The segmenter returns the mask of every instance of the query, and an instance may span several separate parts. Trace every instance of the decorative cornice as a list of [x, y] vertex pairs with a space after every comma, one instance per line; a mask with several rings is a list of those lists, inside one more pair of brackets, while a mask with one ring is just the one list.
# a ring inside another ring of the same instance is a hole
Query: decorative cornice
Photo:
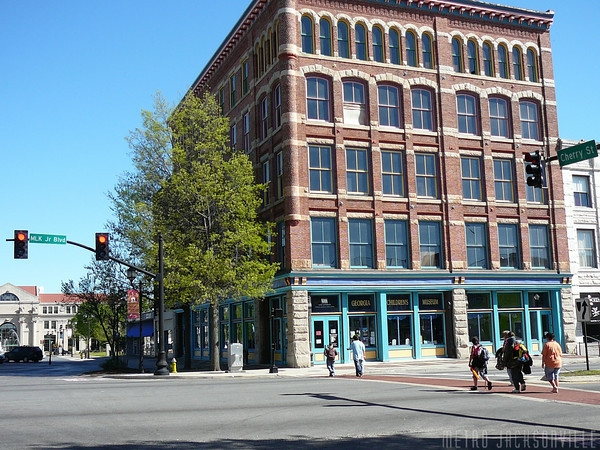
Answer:
[[[553, 22], [554, 12], [550, 10], [544, 12], [484, 2], [477, 0], [346, 0], [358, 3], [372, 3], [405, 10], [420, 10], [433, 12], [450, 17], [482, 21], [503, 26], [513, 26], [532, 29], [543, 32], [548, 30]], [[236, 46], [268, 4], [273, 0], [254, 0], [246, 10], [205, 67], [193, 83], [190, 90], [196, 92], [204, 87], [211, 77]]]

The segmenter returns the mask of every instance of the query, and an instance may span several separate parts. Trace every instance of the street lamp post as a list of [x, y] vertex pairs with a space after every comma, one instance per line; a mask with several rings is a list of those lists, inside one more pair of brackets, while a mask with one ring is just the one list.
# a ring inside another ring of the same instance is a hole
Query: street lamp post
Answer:
[[159, 298], [158, 315], [159, 323], [158, 338], [159, 350], [154, 375], [169, 375], [169, 371], [167, 366], [164, 337], [164, 268], [163, 245], [163, 240], [162, 235], [159, 235], [159, 272], [157, 277], [159, 284]]

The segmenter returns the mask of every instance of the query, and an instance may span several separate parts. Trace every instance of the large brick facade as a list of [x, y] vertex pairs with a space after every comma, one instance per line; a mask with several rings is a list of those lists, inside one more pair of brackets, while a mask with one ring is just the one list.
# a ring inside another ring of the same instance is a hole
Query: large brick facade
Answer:
[[[274, 257], [283, 264], [270, 305], [285, 308], [287, 332], [282, 331], [281, 362], [299, 367], [323, 360], [317, 355], [327, 340], [336, 339], [344, 349], [359, 322], [372, 358], [444, 356], [466, 357], [477, 314], [490, 317], [488, 346], [499, 346], [501, 329], [511, 324], [521, 328], [522, 338], [536, 350], [549, 326], [564, 339], [573, 340], [574, 324], [563, 324], [562, 298], [570, 289], [569, 259], [561, 173], [558, 167], [547, 166], [547, 190], [527, 187], [523, 155], [538, 150], [550, 152], [558, 138], [558, 130], [550, 37], [553, 15], [470, 0], [437, 1], [315, 0], [254, 0], [192, 86], [194, 93], [208, 90], [218, 96], [232, 126], [232, 144], [248, 153], [256, 168], [258, 182], [269, 182], [261, 217], [280, 225]], [[409, 296], [411, 326], [405, 349], [389, 335], [392, 318], [388, 297], [395, 293]], [[418, 305], [428, 293], [442, 297], [438, 313], [444, 317], [444, 343], [423, 338], [425, 314], [421, 318]], [[314, 219], [335, 220], [334, 260], [330, 265], [316, 262]], [[387, 222], [406, 223], [406, 265], [390, 264]], [[314, 296], [331, 296], [338, 327], [328, 337], [317, 332]], [[486, 235], [472, 250], [483, 251], [485, 262], [470, 261], [466, 224], [480, 224]], [[428, 259], [422, 223], [439, 224], [439, 248]], [[469, 294], [488, 297], [491, 303], [469, 316]], [[516, 230], [512, 262], [506, 260], [505, 229]], [[373, 309], [353, 310], [349, 297], [364, 294]], [[547, 245], [530, 244], [530, 229], [546, 230]], [[311, 156], [313, 148], [331, 158], [317, 167]], [[520, 305], [503, 306], [502, 293], [519, 296]], [[478, 186], [479, 196], [465, 196], [465, 181]], [[398, 103], [382, 101], [382, 86], [397, 97]], [[382, 124], [382, 114], [397, 114], [398, 123]], [[477, 164], [477, 174], [465, 174], [465, 163]], [[386, 158], [398, 158], [401, 168], [391, 170]], [[313, 177], [332, 181], [319, 190]], [[390, 191], [389, 178], [400, 182], [397, 191]]]

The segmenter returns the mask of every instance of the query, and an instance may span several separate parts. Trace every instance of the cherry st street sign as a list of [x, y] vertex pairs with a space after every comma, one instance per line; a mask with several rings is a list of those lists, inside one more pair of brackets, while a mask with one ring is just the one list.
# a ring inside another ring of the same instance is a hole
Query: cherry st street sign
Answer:
[[598, 156], [598, 152], [595, 141], [590, 141], [575, 145], [564, 149], [558, 150], [557, 154], [557, 158], [561, 167], [566, 165], [571, 164], [593, 158]]

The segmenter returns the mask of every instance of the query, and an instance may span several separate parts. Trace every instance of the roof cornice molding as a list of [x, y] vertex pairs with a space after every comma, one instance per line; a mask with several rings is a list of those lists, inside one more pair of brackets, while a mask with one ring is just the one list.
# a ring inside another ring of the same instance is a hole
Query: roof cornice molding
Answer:
[[[407, 10], [420, 10], [434, 12], [451, 18], [454, 17], [462, 19], [478, 20], [503, 26], [514, 26], [542, 32], [549, 30], [553, 22], [554, 14], [551, 10], [544, 12], [485, 2], [477, 0], [354, 0], [358, 3], [372, 3]], [[233, 50], [264, 9], [272, 0], [254, 0], [249, 6], [224, 40], [200, 74], [193, 83], [190, 90], [195, 92], [203, 88], [214, 73]]]

